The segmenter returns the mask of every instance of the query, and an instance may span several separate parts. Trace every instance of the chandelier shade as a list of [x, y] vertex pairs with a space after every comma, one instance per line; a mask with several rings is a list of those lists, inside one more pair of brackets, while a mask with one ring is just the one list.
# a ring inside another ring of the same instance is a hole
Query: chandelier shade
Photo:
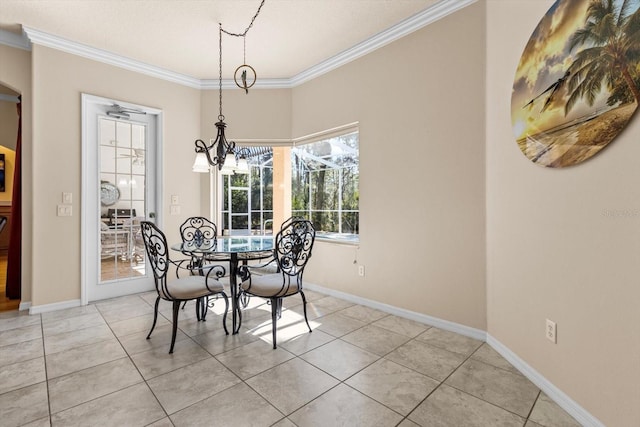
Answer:
[[192, 169], [193, 172], [202, 173], [206, 173], [210, 172], [210, 166], [206, 156], [204, 152], [200, 152], [196, 154], [196, 156]]

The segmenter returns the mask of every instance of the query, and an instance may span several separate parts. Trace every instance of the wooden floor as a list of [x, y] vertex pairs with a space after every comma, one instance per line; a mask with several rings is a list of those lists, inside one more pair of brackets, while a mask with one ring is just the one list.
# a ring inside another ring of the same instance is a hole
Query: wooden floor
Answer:
[[135, 262], [129, 259], [125, 260], [119, 258], [109, 257], [111, 258], [103, 259], [100, 263], [100, 280], [103, 282], [110, 280], [124, 279], [134, 277], [144, 276], [144, 262]]
[[139, 277], [145, 275], [145, 268], [144, 259], [136, 258], [122, 259], [120, 258], [110, 257], [101, 260], [101, 281], [105, 281], [130, 278]]
[[18, 309], [20, 302], [20, 300], [15, 299], [11, 300], [6, 297], [6, 288], [7, 266], [7, 252], [0, 252], [0, 312], [9, 311]]

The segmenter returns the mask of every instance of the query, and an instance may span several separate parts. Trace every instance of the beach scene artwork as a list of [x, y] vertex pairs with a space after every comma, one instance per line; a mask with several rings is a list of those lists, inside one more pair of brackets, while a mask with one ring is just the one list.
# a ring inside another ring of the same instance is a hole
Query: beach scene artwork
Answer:
[[524, 50], [515, 75], [511, 104], [512, 127], [518, 146], [527, 158], [539, 165], [554, 168], [572, 166], [591, 158], [614, 140], [623, 130], [634, 114], [640, 99], [640, 0], [558, 0], [551, 7], [535, 29]]

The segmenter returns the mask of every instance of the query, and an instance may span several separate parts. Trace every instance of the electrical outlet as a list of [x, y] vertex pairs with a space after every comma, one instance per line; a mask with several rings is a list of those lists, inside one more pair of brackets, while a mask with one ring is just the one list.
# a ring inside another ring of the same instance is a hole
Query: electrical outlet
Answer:
[[359, 276], [364, 277], [365, 275], [365, 269], [364, 265], [359, 265], [358, 268], [358, 272]]
[[547, 339], [554, 343], [557, 343], [557, 338], [556, 331], [557, 333], [556, 324], [553, 320], [546, 319], [546, 327], [545, 332]]
[[66, 205], [62, 204], [64, 205], [57, 205], [57, 216], [72, 216], [72, 206], [70, 205]]

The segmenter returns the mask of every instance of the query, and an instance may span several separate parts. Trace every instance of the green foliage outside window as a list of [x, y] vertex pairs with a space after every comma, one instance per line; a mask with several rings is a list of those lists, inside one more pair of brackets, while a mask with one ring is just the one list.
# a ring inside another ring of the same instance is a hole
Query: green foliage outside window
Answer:
[[349, 134], [292, 148], [292, 215], [311, 219], [319, 233], [359, 234], [359, 155], [358, 132]]
[[[311, 219], [319, 235], [357, 236], [359, 232], [359, 149], [358, 132], [344, 135], [295, 147], [291, 149], [292, 183], [292, 215]], [[250, 230], [254, 233], [273, 230], [273, 181], [272, 152], [250, 159], [251, 170], [250, 174], [237, 174], [223, 177], [223, 227], [228, 230], [230, 222], [233, 230]]]

